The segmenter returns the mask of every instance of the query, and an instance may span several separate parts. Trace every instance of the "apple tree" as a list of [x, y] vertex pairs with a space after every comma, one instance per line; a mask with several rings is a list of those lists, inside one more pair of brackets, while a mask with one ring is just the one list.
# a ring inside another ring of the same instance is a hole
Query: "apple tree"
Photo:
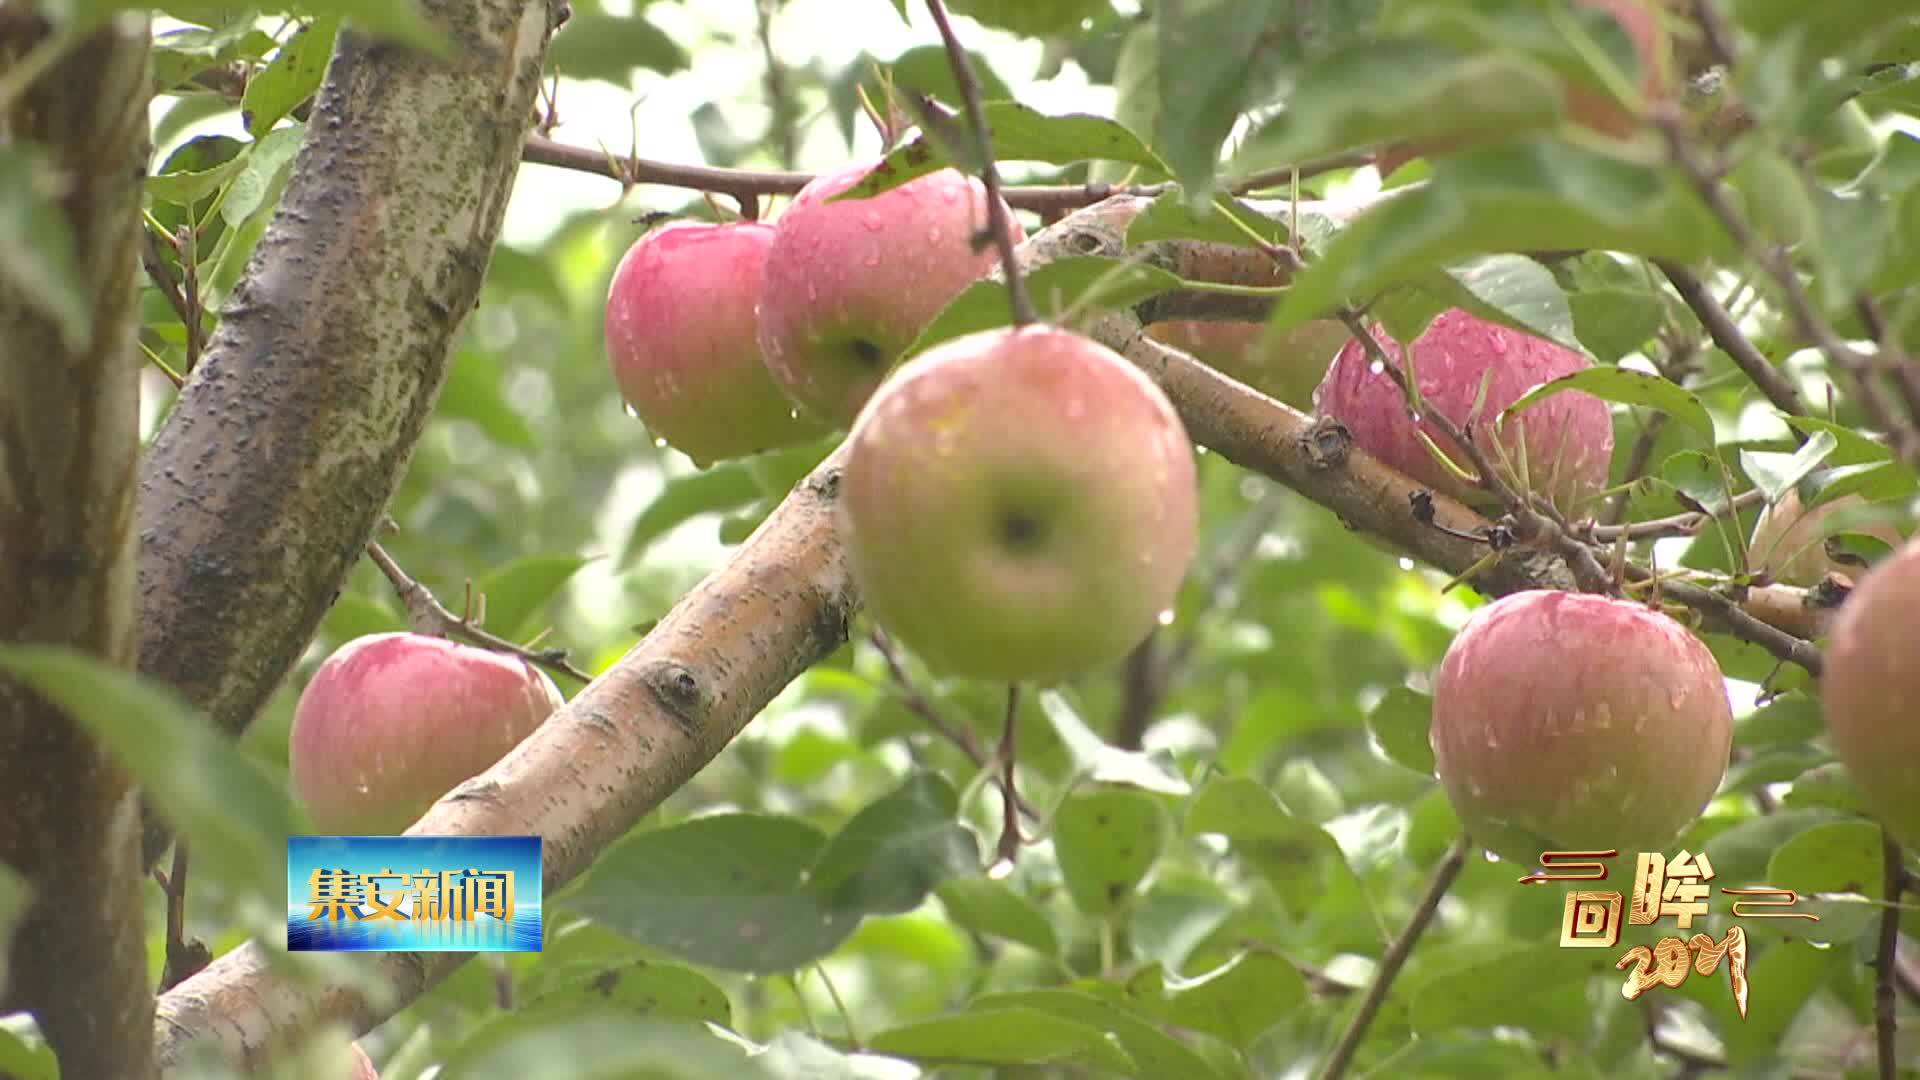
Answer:
[[[1920, 673], [1913, 631], [1920, 584], [1920, 7], [1886, 0], [650, 0], [308, 0], [296, 6], [8, 0], [0, 17], [0, 1076], [22, 1078], [1145, 1077], [1920, 1075]], [[289, 835], [397, 833], [542, 837], [545, 936], [539, 953], [287, 953], [282, 919]]]

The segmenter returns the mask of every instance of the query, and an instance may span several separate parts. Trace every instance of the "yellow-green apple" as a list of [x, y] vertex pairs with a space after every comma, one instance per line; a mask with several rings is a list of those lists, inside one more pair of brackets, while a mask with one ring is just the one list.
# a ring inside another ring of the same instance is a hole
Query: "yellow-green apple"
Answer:
[[1900, 842], [1910, 847], [1920, 845], [1920, 663], [1916, 663], [1915, 611], [1920, 611], [1920, 538], [1904, 544], [1866, 573], [1841, 607], [1831, 629], [1820, 686], [1830, 745], [1849, 773], [1866, 806]]
[[1147, 328], [1148, 336], [1181, 349], [1225, 375], [1297, 409], [1311, 411], [1313, 391], [1325, 375], [1333, 359], [1350, 336], [1343, 323], [1332, 320], [1309, 321], [1284, 332], [1278, 342], [1262, 347], [1265, 323], [1218, 320], [1176, 320], [1155, 323]]
[[1627, 852], [1662, 848], [1698, 817], [1726, 775], [1734, 721], [1722, 673], [1706, 644], [1673, 619], [1645, 605], [1598, 595], [1552, 591], [1526, 591], [1507, 595], [1475, 611], [1455, 636], [1434, 678], [1430, 736], [1439, 780], [1472, 839], [1506, 860], [1532, 866], [1544, 850], [1614, 848]]
[[[1749, 564], [1756, 569], [1764, 568], [1780, 583], [1806, 587], [1814, 585], [1832, 571], [1857, 579], [1864, 569], [1830, 559], [1824, 546], [1828, 531], [1822, 520], [1835, 513], [1864, 508], [1869, 505], [1861, 495], [1849, 494], [1817, 504], [1808, 511], [1796, 490], [1789, 488], [1776, 503], [1764, 508], [1756, 521], [1749, 548]], [[1891, 548], [1898, 549], [1905, 538], [1890, 523], [1876, 522], [1853, 530], [1886, 542]]]
[[619, 263], [610, 286], [604, 321], [607, 354], [621, 395], [654, 435], [701, 465], [789, 446], [824, 433], [820, 425], [799, 416], [766, 369], [756, 337], [755, 319], [765, 258], [773, 242], [773, 226], [752, 222], [676, 223], [654, 230], [635, 241]]
[[1065, 329], [1034, 325], [977, 332], [939, 344], [911, 360], [871, 398], [853, 429], [842, 485], [843, 525], [856, 582], [874, 619], [942, 674], [1002, 681], [1058, 682], [1118, 660], [1150, 633], [1161, 613], [1170, 610], [1197, 545], [1196, 473], [1192, 445], [1174, 408], [1154, 382], [1105, 346]]
[[[989, 204], [983, 183], [952, 168], [941, 169], [866, 199], [833, 199], [865, 178], [876, 162], [864, 162], [822, 174], [807, 184], [775, 222], [775, 236], [766, 260], [758, 320], [759, 339], [770, 373], [803, 412], [846, 428], [906, 349], [948, 302], [999, 262], [992, 243], [975, 249], [974, 238], [986, 230]], [[1008, 234], [1016, 241], [1024, 239], [1024, 229], [1007, 209]]]
[[360, 637], [342, 646], [322, 663], [298, 699], [290, 736], [290, 771], [294, 789], [318, 831], [340, 835], [387, 835], [401, 833], [447, 791], [491, 766], [547, 719], [564, 700], [545, 673], [516, 657], [415, 633], [381, 633]]
[[[1582, 354], [1544, 339], [1478, 318], [1459, 308], [1440, 313], [1412, 346], [1412, 363], [1424, 409], [1444, 416], [1464, 430], [1487, 373], [1492, 372], [1474, 434], [1490, 460], [1496, 460], [1486, 437], [1496, 416], [1534, 386], [1591, 366]], [[1530, 486], [1568, 511], [1607, 485], [1615, 434], [1608, 404], [1593, 395], [1577, 390], [1548, 396], [1505, 420], [1499, 441], [1516, 468], [1523, 447]], [[1403, 394], [1388, 371], [1375, 371], [1363, 343], [1354, 338], [1343, 347], [1314, 396], [1318, 413], [1342, 421], [1360, 447], [1417, 481], [1483, 507], [1492, 505], [1489, 495], [1463, 482], [1432, 457], [1406, 410]], [[1423, 415], [1418, 427], [1458, 465], [1469, 467], [1467, 455]], [[1390, 360], [1405, 371], [1405, 349], [1376, 326], [1372, 335]]]

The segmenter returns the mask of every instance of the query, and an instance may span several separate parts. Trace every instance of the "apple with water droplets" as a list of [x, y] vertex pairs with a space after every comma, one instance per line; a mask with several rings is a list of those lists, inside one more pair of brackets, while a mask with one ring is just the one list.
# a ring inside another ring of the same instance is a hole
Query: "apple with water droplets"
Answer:
[[1916, 664], [1915, 612], [1920, 610], [1920, 541], [1908, 541], [1866, 573], [1839, 609], [1826, 647], [1820, 687], [1830, 743], [1868, 808], [1904, 846], [1920, 846], [1920, 693], [1920, 664]]
[[1350, 336], [1344, 324], [1334, 320], [1312, 320], [1282, 332], [1272, 343], [1265, 342], [1266, 324], [1256, 322], [1217, 320], [1178, 320], [1157, 322], [1146, 329], [1150, 337], [1186, 351], [1218, 372], [1299, 410], [1311, 411], [1313, 392]]
[[1533, 866], [1543, 850], [1616, 849], [1626, 852], [1661, 849], [1698, 818], [1726, 775], [1734, 722], [1722, 672], [1707, 645], [1672, 618], [1643, 604], [1591, 594], [1536, 590], [1509, 594], [1476, 610], [1452, 640], [1433, 681], [1430, 737], [1438, 778], [1472, 840], [1508, 861]]
[[[1834, 514], [1863, 509], [1869, 505], [1861, 495], [1849, 494], [1817, 504], [1808, 511], [1795, 488], [1788, 488], [1777, 502], [1763, 509], [1756, 522], [1749, 547], [1749, 566], [1766, 569], [1777, 582], [1802, 587], [1811, 587], [1833, 572], [1857, 580], [1866, 568], [1834, 560], [1826, 553], [1825, 542], [1829, 534], [1823, 520]], [[1883, 541], [1897, 550], [1905, 539], [1891, 524], [1876, 521], [1853, 530]]]
[[[1494, 420], [1532, 387], [1591, 367], [1585, 356], [1559, 344], [1480, 318], [1458, 308], [1442, 312], [1415, 341], [1410, 353], [1423, 408], [1444, 416], [1463, 431], [1490, 372], [1491, 376], [1473, 433], [1490, 462], [1498, 462], [1489, 438]], [[1498, 506], [1491, 494], [1467, 483], [1436, 460], [1418, 434], [1422, 431], [1462, 469], [1471, 469], [1470, 459], [1426, 416], [1417, 423], [1408, 415], [1402, 391], [1384, 367], [1378, 368], [1360, 340], [1351, 338], [1338, 354], [1314, 396], [1318, 413], [1342, 421], [1359, 447], [1418, 482], [1483, 508]], [[1541, 399], [1504, 421], [1498, 442], [1517, 470], [1523, 450], [1529, 487], [1551, 498], [1562, 510], [1571, 512], [1607, 486], [1614, 443], [1613, 421], [1606, 401], [1574, 389]], [[1371, 333], [1390, 361], [1405, 372], [1407, 350], [1376, 325]]]
[[564, 701], [546, 673], [516, 657], [421, 634], [398, 632], [363, 636], [345, 644], [322, 663], [298, 699], [290, 733], [290, 771], [294, 790], [318, 832], [339, 835], [392, 835], [404, 831], [447, 791], [490, 767], [542, 724]]
[[775, 234], [771, 225], [745, 221], [719, 224], [680, 222], [653, 230], [635, 241], [620, 261], [610, 285], [604, 323], [607, 353], [616, 382], [627, 404], [655, 436], [702, 466], [794, 445], [825, 433], [823, 426], [800, 416], [766, 369], [757, 338], [755, 321], [764, 264]]
[[[981, 181], [948, 167], [867, 198], [833, 199], [862, 181], [878, 162], [868, 161], [823, 174], [808, 183], [776, 221], [774, 240], [766, 258], [758, 320], [759, 339], [769, 372], [803, 412], [842, 428], [850, 426], [865, 402], [931, 320], [966, 287], [999, 264], [995, 245], [974, 246], [974, 238], [988, 228], [988, 196]], [[1025, 238], [1024, 230], [1002, 202], [1008, 235], [1017, 243]]]
[[853, 428], [841, 489], [842, 523], [856, 582], [874, 619], [941, 674], [1001, 681], [1058, 682], [1120, 660], [1145, 637], [1173, 603], [1198, 544], [1195, 452], [1180, 418], [1159, 387], [1112, 350], [1075, 332], [1043, 325], [983, 331], [943, 342], [909, 361], [872, 397]]

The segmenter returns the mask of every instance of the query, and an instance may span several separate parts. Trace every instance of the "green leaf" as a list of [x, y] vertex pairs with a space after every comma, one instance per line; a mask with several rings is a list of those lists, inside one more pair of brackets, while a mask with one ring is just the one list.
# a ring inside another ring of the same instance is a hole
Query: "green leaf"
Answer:
[[478, 1080], [530, 1080], [547, 1077], [618, 1077], [622, 1080], [710, 1080], [718, 1076], [736, 1080], [780, 1080], [733, 1039], [722, 1038], [692, 1023], [655, 1016], [638, 1017], [617, 1008], [600, 1008], [577, 1016], [555, 1017], [508, 1012], [491, 1018], [467, 1035], [443, 1061], [441, 1075]]
[[426, 19], [419, 0], [309, 0], [301, 6], [316, 17], [337, 16], [347, 21], [353, 31], [407, 45], [435, 56], [449, 55], [452, 43], [444, 33]]
[[1741, 1070], [1778, 1057], [1784, 1037], [1811, 996], [1827, 983], [1838, 966], [1854, 962], [1845, 949], [1816, 949], [1801, 941], [1783, 941], [1752, 957], [1748, 972], [1749, 993], [1748, 1012], [1743, 1019], [1735, 1009], [1725, 961], [1710, 979], [1694, 975], [1676, 992], [1701, 1003], [1716, 1022], [1715, 1027], [1725, 1044], [1728, 1067]]
[[[1465, 260], [1414, 282], [1414, 287], [1445, 302], [1444, 307], [1459, 306], [1478, 316], [1580, 351], [1582, 346], [1575, 333], [1572, 312], [1565, 294], [1546, 267], [1525, 255], [1495, 254]], [[1411, 340], [1427, 325], [1425, 319], [1416, 327], [1397, 326], [1391, 314], [1395, 295], [1390, 293], [1374, 310], [1401, 340]]]
[[[1128, 248], [1163, 240], [1193, 240], [1247, 247], [1255, 246], [1252, 238], [1235, 221], [1247, 226], [1267, 244], [1286, 243], [1293, 238], [1286, 212], [1270, 215], [1240, 200], [1222, 196], [1196, 208], [1182, 191], [1174, 190], [1159, 195], [1129, 223], [1126, 244]], [[1303, 248], [1315, 250], [1336, 232], [1338, 224], [1332, 215], [1314, 210], [1315, 204], [1302, 202], [1298, 231]]]
[[31, 144], [0, 145], [0, 286], [12, 291], [32, 310], [52, 323], [69, 351], [83, 349], [90, 340], [93, 332], [88, 291], [80, 273], [69, 221], [52, 200], [61, 185], [55, 166], [43, 150]]
[[1413, 1029], [1423, 1037], [1437, 1037], [1456, 1029], [1503, 1025], [1536, 1026], [1567, 1035], [1569, 1026], [1584, 1029], [1590, 1014], [1583, 987], [1585, 977], [1610, 972], [1618, 955], [1610, 950], [1560, 948], [1557, 942], [1496, 949], [1483, 959], [1437, 973], [1412, 989], [1409, 1016]]
[[1769, 504], [1775, 503], [1830, 456], [1838, 444], [1837, 439], [1829, 432], [1818, 432], [1792, 454], [1741, 450], [1739, 456], [1743, 471], [1765, 495]]
[[1068, 892], [1081, 912], [1097, 917], [1107, 916], [1130, 905], [1137, 887], [1158, 861], [1171, 830], [1165, 812], [1157, 800], [1144, 792], [1121, 789], [1076, 792], [1058, 809], [1053, 822], [1053, 845]]
[[1367, 715], [1368, 730], [1390, 760], [1422, 774], [1431, 776], [1436, 765], [1430, 741], [1432, 697], [1404, 687], [1396, 687], [1388, 692]]
[[342, 642], [375, 633], [404, 631], [408, 629], [407, 619], [382, 599], [371, 598], [357, 592], [343, 591], [325, 617], [322, 624], [323, 632], [332, 640]]
[[1038, 989], [983, 995], [969, 1004], [972, 1009], [1023, 1008], [1043, 1012], [1111, 1033], [1134, 1061], [1136, 1076], [1197, 1079], [1219, 1078], [1221, 1074], [1195, 1052], [1123, 1006], [1086, 993], [1065, 989]]
[[923, 1065], [1041, 1066], [1074, 1064], [1134, 1075], [1134, 1064], [1116, 1037], [1100, 1028], [1032, 1008], [979, 1009], [907, 1024], [877, 1033], [866, 1042], [873, 1052], [911, 1059]]
[[856, 814], [828, 843], [808, 874], [807, 888], [823, 898], [824, 907], [876, 914], [901, 914], [914, 910], [940, 882], [979, 871], [981, 858], [977, 836], [958, 820], [958, 795], [946, 779], [934, 772], [915, 772], [899, 787]]
[[1794, 778], [1791, 788], [1781, 799], [1782, 805], [1794, 808], [1827, 808], [1847, 814], [1864, 816], [1867, 812], [1850, 774], [1842, 762], [1833, 761], [1816, 766]]
[[153, 45], [153, 62], [156, 90], [162, 92], [172, 90], [210, 68], [243, 59], [258, 60], [276, 47], [274, 39], [257, 28], [255, 12], [247, 11], [215, 28], [191, 27], [155, 35]]
[[1562, 112], [1562, 94], [1557, 76], [1546, 66], [1513, 53], [1460, 50], [1427, 40], [1393, 37], [1349, 46], [1315, 64], [1298, 82], [1285, 110], [1251, 134], [1233, 162], [1236, 174], [1313, 160], [1356, 147], [1392, 141], [1482, 133], [1513, 135], [1556, 125]]
[[1607, 401], [1656, 408], [1700, 434], [1711, 444], [1716, 434], [1711, 414], [1694, 395], [1676, 383], [1656, 375], [1619, 367], [1591, 367], [1550, 381], [1532, 389], [1502, 412], [1502, 421], [1541, 399], [1563, 392], [1576, 390], [1585, 392]]
[[752, 813], [722, 813], [631, 835], [605, 852], [585, 877], [554, 898], [554, 906], [580, 913], [635, 941], [696, 963], [726, 970], [768, 974], [791, 972], [828, 954], [858, 926], [862, 912], [832, 908], [818, 892], [804, 887], [804, 877], [828, 838], [799, 819]]
[[138, 782], [149, 799], [192, 847], [196, 872], [276, 911], [284, 908], [286, 837], [307, 831], [283, 784], [166, 687], [72, 650], [34, 646], [0, 646], [0, 667], [45, 697], [84, 727]]
[[[216, 165], [200, 170], [165, 172], [149, 176], [145, 182], [145, 190], [154, 199], [183, 206], [189, 206], [215, 191], [233, 177], [246, 163], [245, 155], [237, 154]], [[227, 140], [237, 150], [247, 146], [235, 140]]]
[[634, 69], [643, 68], [669, 75], [689, 68], [690, 55], [667, 34], [644, 17], [644, 6], [628, 17], [578, 10], [554, 36], [549, 56], [552, 69], [567, 77], [605, 82], [626, 90]]
[[1249, 778], [1217, 778], [1200, 791], [1189, 809], [1184, 829], [1189, 837], [1212, 833], [1227, 837], [1236, 855], [1260, 873], [1273, 888], [1287, 910], [1298, 919], [1326, 905], [1365, 901], [1358, 882], [1339, 845], [1326, 830], [1292, 817], [1271, 792]]
[[241, 114], [246, 130], [257, 139], [273, 129], [274, 125], [317, 91], [325, 74], [339, 25], [339, 18], [320, 18], [299, 30], [280, 49], [273, 60], [248, 80], [241, 102]]
[[[1027, 290], [1041, 319], [1052, 321], [1070, 309], [1114, 309], [1130, 307], [1151, 297], [1181, 287], [1181, 279], [1167, 271], [1141, 263], [1101, 256], [1070, 256], [1040, 266], [1026, 276]], [[943, 309], [903, 355], [910, 358], [941, 342], [971, 333], [1013, 325], [1013, 312], [1004, 283], [982, 279], [971, 284]]]
[[509, 402], [502, 388], [501, 365], [495, 358], [483, 353], [468, 351], [461, 354], [451, 366], [435, 406], [435, 416], [468, 421], [476, 425], [490, 438], [503, 446], [526, 451], [537, 449], [538, 441], [526, 419]]
[[1801, 832], [1779, 847], [1768, 862], [1767, 885], [1807, 893], [1857, 893], [1873, 897], [1884, 896], [1881, 827], [1873, 822], [1853, 820], [1821, 824]]
[[728, 1026], [732, 1021], [731, 1005], [725, 991], [700, 972], [688, 967], [640, 960], [602, 966], [602, 970], [584, 973], [525, 1001], [519, 1011], [551, 1018], [576, 1015], [608, 1006], [634, 1016], [660, 1016]]
[[25, 1012], [11, 1015], [0, 1017], [0, 1075], [15, 1080], [60, 1080], [60, 1066], [52, 1050]]
[[1088, 726], [1065, 696], [1058, 691], [1049, 689], [1039, 695], [1040, 705], [1074, 762], [1076, 774], [1085, 776], [1097, 783], [1124, 784], [1154, 793], [1181, 796], [1191, 792], [1191, 786], [1172, 765], [1146, 753], [1122, 750], [1107, 743]]
[[1836, 466], [1877, 463], [1894, 460], [1891, 449], [1884, 444], [1848, 427], [1815, 417], [1791, 416], [1780, 414], [1780, 419], [1805, 435], [1825, 434], [1835, 439], [1835, 448], [1827, 459]]
[[570, 554], [522, 556], [491, 571], [476, 584], [476, 591], [485, 597], [485, 627], [493, 634], [516, 642], [524, 640], [539, 629], [540, 617], [547, 606], [589, 560]]
[[620, 560], [621, 567], [633, 565], [651, 543], [683, 523], [701, 515], [738, 510], [755, 501], [762, 494], [750, 466], [744, 462], [734, 461], [716, 465], [708, 469], [672, 478], [638, 515], [631, 529]]
[[221, 203], [221, 215], [230, 227], [238, 228], [259, 210], [272, 208], [270, 199], [276, 199], [285, 182], [285, 172], [301, 145], [306, 129], [305, 124], [294, 124], [270, 132], [258, 139], [243, 156], [243, 164], [234, 176]]
[[1258, 950], [1239, 953], [1216, 969], [1185, 980], [1153, 963], [1127, 981], [1126, 997], [1135, 1007], [1167, 1023], [1217, 1036], [1244, 1050], [1307, 1000], [1306, 980], [1292, 962], [1275, 952]]
[[1111, 9], [1109, 0], [1051, 0], [1045, 3], [1035, 3], [1030, 0], [949, 0], [948, 7], [954, 13], [968, 16], [988, 26], [1026, 37], [1044, 37], [1064, 34], [1079, 29], [1081, 23]]
[[1029, 899], [1003, 882], [980, 875], [952, 877], [941, 883], [936, 892], [949, 917], [958, 925], [973, 932], [1018, 942], [1049, 957], [1059, 955], [1059, 943], [1053, 927], [1043, 911]]
[[1602, 363], [1612, 364], [1642, 348], [1660, 329], [1666, 318], [1666, 306], [1660, 295], [1650, 290], [1613, 287], [1600, 287], [1574, 291], [1567, 296], [1573, 318], [1575, 333], [1582, 345]]
[[[1087, 160], [1116, 160], [1164, 170], [1164, 164], [1134, 134], [1111, 119], [1091, 114], [1046, 115], [1015, 101], [987, 102], [983, 108], [996, 161], [1032, 161], [1064, 166]], [[893, 150], [861, 180], [828, 201], [865, 199], [955, 164], [940, 140], [923, 134]]]

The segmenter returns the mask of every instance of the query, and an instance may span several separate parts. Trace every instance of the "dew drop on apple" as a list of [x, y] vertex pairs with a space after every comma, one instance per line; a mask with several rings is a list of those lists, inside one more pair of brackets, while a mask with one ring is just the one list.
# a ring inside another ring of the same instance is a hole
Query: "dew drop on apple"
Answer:
[[818, 288], [814, 283], [809, 282], [807, 289], [808, 298], [810, 302], [817, 302], [819, 298]]
[[789, 410], [789, 418], [796, 421], [800, 419], [799, 409], [795, 408]]
[[1162, 626], [1169, 626], [1175, 621], [1175, 611], [1170, 608], [1161, 611], [1157, 617], [1158, 624]]
[[1368, 369], [1369, 373], [1375, 375], [1379, 375], [1384, 373], [1384, 365], [1381, 361], [1376, 359], [1369, 364]]
[[876, 211], [869, 210], [863, 217], [863, 224], [870, 232], [881, 232], [885, 226], [884, 218]]
[[870, 252], [863, 261], [864, 265], [870, 268], [877, 267], [881, 261], [878, 252]]
[[630, 403], [624, 404], [624, 412], [629, 418], [638, 419], [639, 415], [637, 409]]
[[656, 437], [653, 441], [653, 445], [659, 449], [665, 449], [668, 445], [667, 440], [662, 437]]
[[1010, 860], [1003, 858], [994, 863], [987, 871], [986, 876], [991, 880], [997, 881], [1006, 879], [1013, 872], [1014, 866]]
[[1205, 445], [1196, 446], [1197, 455], [1204, 457], [1209, 453], [1209, 449]]
[[1482, 854], [1483, 859], [1488, 863], [1497, 863], [1501, 860], [1492, 851], [1483, 849]]
[[929, 243], [936, 245], [942, 242], [944, 238], [944, 231], [936, 226], [929, 228], [927, 236]]
[[1397, 560], [1399, 568], [1403, 571], [1411, 571], [1415, 569], [1415, 564], [1412, 559], [1405, 557], [1401, 557]]

